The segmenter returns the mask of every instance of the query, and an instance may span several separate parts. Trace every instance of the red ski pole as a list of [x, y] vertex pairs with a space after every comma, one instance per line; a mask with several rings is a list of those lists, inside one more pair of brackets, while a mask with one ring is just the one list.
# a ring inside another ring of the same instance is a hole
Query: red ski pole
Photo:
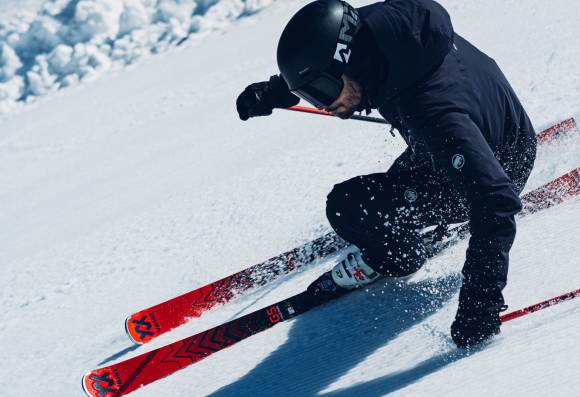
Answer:
[[539, 303], [500, 316], [500, 319], [503, 323], [535, 312], [555, 305], [575, 298], [580, 296], [580, 289], [575, 290], [561, 295]]
[[[327, 116], [336, 117], [330, 113], [323, 110], [308, 107], [300, 106], [294, 106], [289, 108], [283, 108], [286, 110], [301, 112], [320, 115]], [[349, 118], [351, 119], [369, 122], [385, 124], [390, 124], [385, 120], [380, 118], [358, 115], [354, 115]]]

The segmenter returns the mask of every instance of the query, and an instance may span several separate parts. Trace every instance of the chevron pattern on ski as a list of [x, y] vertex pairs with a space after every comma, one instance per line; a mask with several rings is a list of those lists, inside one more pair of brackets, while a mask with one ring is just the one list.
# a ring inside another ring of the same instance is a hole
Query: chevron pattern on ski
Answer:
[[254, 334], [262, 331], [289, 317], [281, 314], [280, 310], [274, 305], [244, 316], [195, 335], [141, 355], [107, 367], [95, 370], [83, 377], [83, 388], [89, 396], [100, 397], [119, 397], [127, 394], [142, 386], [169, 375], [180, 369], [195, 363], [216, 352], [226, 348]]

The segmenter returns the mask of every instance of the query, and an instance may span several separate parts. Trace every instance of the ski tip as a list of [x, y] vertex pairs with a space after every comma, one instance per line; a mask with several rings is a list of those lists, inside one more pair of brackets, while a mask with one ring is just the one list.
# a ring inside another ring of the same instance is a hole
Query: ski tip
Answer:
[[87, 396], [92, 397], [93, 397], [89, 392], [87, 388], [86, 381], [87, 376], [91, 373], [87, 373], [82, 376], [81, 385], [84, 392]]
[[138, 341], [133, 335], [131, 331], [130, 324], [131, 316], [128, 316], [125, 321], [125, 331], [128, 338], [134, 343], [139, 345], [143, 344], [143, 341]]
[[124, 394], [118, 380], [114, 377], [113, 372], [110, 368], [101, 368], [90, 372], [83, 375], [81, 384], [83, 390], [88, 397], [116, 397], [124, 395]]

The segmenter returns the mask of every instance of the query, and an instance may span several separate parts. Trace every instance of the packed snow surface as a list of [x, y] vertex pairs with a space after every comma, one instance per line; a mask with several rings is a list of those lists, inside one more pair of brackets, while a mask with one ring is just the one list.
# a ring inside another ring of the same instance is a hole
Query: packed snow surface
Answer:
[[[275, 52], [278, 37], [286, 21], [304, 2], [280, 1], [254, 15], [267, 2], [199, 2], [124, 0], [31, 2], [30, 16], [5, 19], [0, 39], [0, 94], [7, 102], [76, 81], [117, 59], [122, 63], [157, 46], [165, 53], [107, 75], [90, 84], [79, 84], [29, 105], [0, 124], [0, 344], [5, 360], [0, 376], [1, 396], [80, 396], [80, 376], [110, 359], [125, 358], [203, 330], [300, 291], [333, 263], [330, 259], [215, 310], [139, 349], [123, 354], [130, 345], [122, 326], [126, 315], [212, 281], [298, 245], [330, 229], [324, 217], [325, 197], [334, 184], [356, 175], [386, 170], [403, 148], [402, 139], [391, 137], [384, 126], [277, 111], [270, 117], [239, 122], [234, 105], [236, 96], [247, 84], [267, 78], [276, 71]], [[467, 355], [454, 348], [447, 332], [455, 311], [465, 242], [432, 260], [405, 285], [378, 284], [271, 329], [132, 394], [136, 396], [466, 396], [571, 396], [580, 390], [579, 344], [580, 302], [571, 301], [504, 325], [503, 334], [482, 350]], [[580, 111], [580, 23], [580, 2], [573, 0], [492, 0], [484, 2], [444, 0], [457, 30], [497, 60], [518, 93], [538, 129]], [[512, 310], [580, 287], [578, 264], [580, 198], [519, 221], [505, 297]], [[540, 150], [528, 191], [580, 165], [580, 133]], [[223, 34], [209, 34], [195, 45], [172, 45], [197, 29], [194, 20], [205, 18], [214, 11], [237, 21]]]

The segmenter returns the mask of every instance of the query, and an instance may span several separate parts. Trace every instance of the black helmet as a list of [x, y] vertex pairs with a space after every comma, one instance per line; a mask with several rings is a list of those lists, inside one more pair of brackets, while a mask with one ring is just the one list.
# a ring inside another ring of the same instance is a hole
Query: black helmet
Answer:
[[351, 56], [352, 42], [360, 26], [360, 21], [357, 11], [346, 2], [338, 0], [317, 0], [305, 6], [296, 13], [288, 23], [279, 40], [277, 52], [277, 63], [283, 77], [292, 92], [318, 107], [328, 106], [338, 97], [342, 89], [343, 83], [341, 77]]

